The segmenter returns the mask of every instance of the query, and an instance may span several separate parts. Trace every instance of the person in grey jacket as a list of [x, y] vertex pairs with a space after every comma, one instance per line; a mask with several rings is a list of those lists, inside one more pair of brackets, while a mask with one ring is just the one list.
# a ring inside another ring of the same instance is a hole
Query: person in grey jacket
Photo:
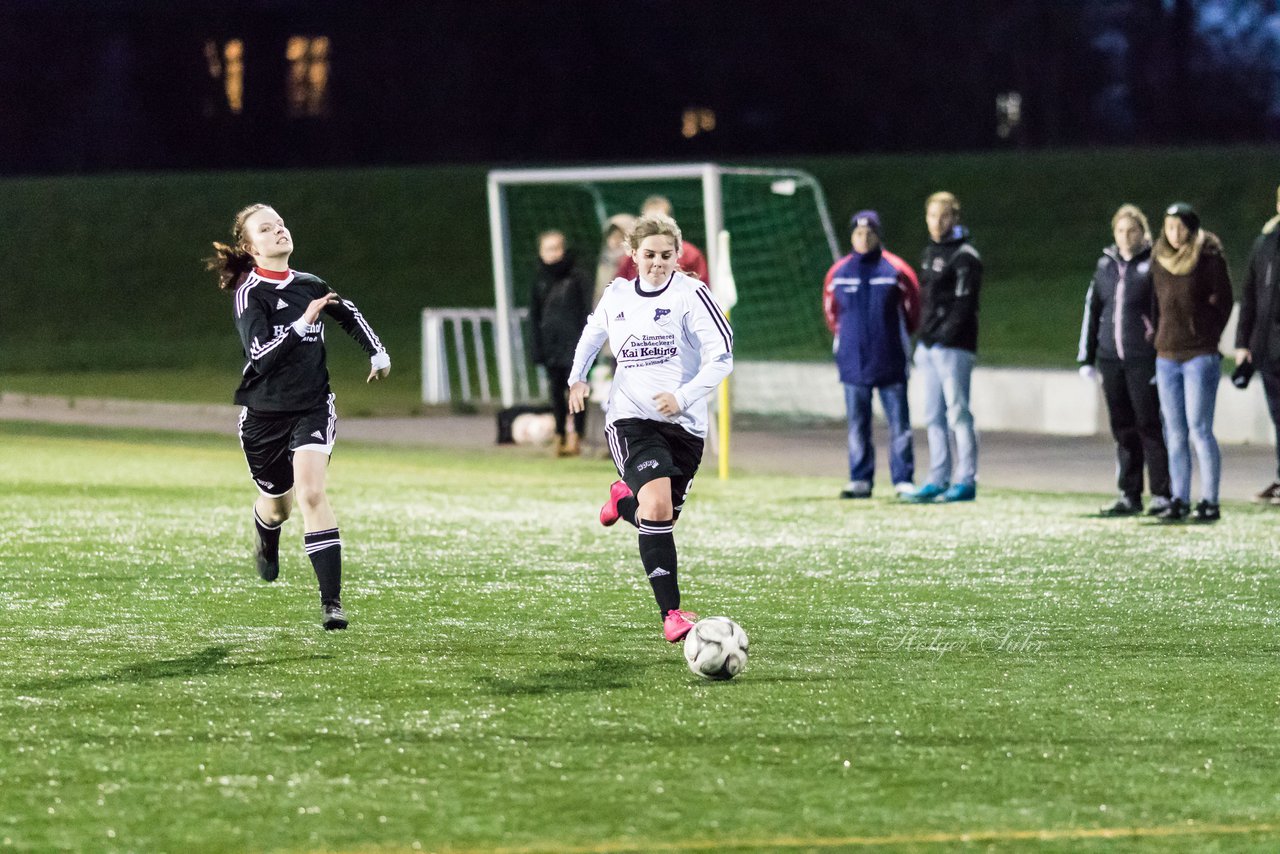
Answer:
[[1087, 293], [1078, 356], [1082, 376], [1090, 379], [1100, 373], [1112, 434], [1116, 442], [1118, 499], [1099, 512], [1108, 517], [1134, 516], [1142, 512], [1143, 468], [1145, 463], [1152, 500], [1147, 512], [1154, 516], [1169, 507], [1170, 489], [1168, 456], [1162, 432], [1159, 398], [1155, 378], [1154, 322], [1152, 317], [1151, 242], [1148, 221], [1139, 208], [1125, 203], [1112, 215], [1113, 244], [1105, 249], [1099, 259]]

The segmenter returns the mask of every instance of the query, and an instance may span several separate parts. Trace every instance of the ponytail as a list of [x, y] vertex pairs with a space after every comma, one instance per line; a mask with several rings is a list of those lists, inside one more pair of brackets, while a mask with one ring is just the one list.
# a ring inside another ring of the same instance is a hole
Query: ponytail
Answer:
[[253, 256], [243, 248], [243, 231], [246, 220], [254, 213], [270, 206], [258, 203], [247, 206], [237, 213], [233, 220], [232, 233], [232, 243], [213, 242], [214, 255], [204, 259], [207, 270], [215, 271], [218, 276], [218, 287], [223, 290], [234, 290], [245, 276], [254, 268], [255, 262]]

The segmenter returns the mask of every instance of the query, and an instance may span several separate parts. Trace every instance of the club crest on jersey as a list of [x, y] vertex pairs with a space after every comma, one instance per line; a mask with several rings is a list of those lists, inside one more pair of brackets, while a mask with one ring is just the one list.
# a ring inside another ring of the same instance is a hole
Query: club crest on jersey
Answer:
[[662, 318], [669, 316], [671, 313], [670, 309], [660, 308], [655, 309], [654, 321], [662, 325], [666, 325]]

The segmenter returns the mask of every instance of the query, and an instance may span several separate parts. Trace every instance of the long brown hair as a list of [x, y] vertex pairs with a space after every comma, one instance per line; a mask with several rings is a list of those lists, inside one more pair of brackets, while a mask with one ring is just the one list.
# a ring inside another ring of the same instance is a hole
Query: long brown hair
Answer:
[[240, 282], [253, 268], [255, 263], [253, 256], [244, 249], [243, 234], [245, 224], [248, 218], [258, 211], [272, 206], [262, 203], [255, 203], [242, 208], [234, 217], [232, 227], [232, 242], [228, 244], [216, 241], [212, 244], [215, 254], [205, 259], [206, 269], [218, 272], [219, 288], [225, 290], [234, 290]]

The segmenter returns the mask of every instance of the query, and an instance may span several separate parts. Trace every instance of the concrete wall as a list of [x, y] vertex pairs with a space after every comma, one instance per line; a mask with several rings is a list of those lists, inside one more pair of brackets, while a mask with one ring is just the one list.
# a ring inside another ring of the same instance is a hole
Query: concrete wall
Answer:
[[[1084, 436], [1109, 433], [1106, 407], [1098, 383], [1084, 380], [1075, 371], [975, 367], [971, 389], [971, 407], [979, 430]], [[843, 391], [833, 363], [769, 362], [738, 362], [731, 383], [735, 412], [844, 419], [845, 413]], [[1214, 432], [1221, 443], [1271, 445], [1274, 434], [1260, 383], [1255, 379], [1245, 391], [1238, 390], [1224, 377], [1219, 389]], [[908, 384], [913, 423], [923, 427], [920, 416], [923, 411], [918, 384]]]

